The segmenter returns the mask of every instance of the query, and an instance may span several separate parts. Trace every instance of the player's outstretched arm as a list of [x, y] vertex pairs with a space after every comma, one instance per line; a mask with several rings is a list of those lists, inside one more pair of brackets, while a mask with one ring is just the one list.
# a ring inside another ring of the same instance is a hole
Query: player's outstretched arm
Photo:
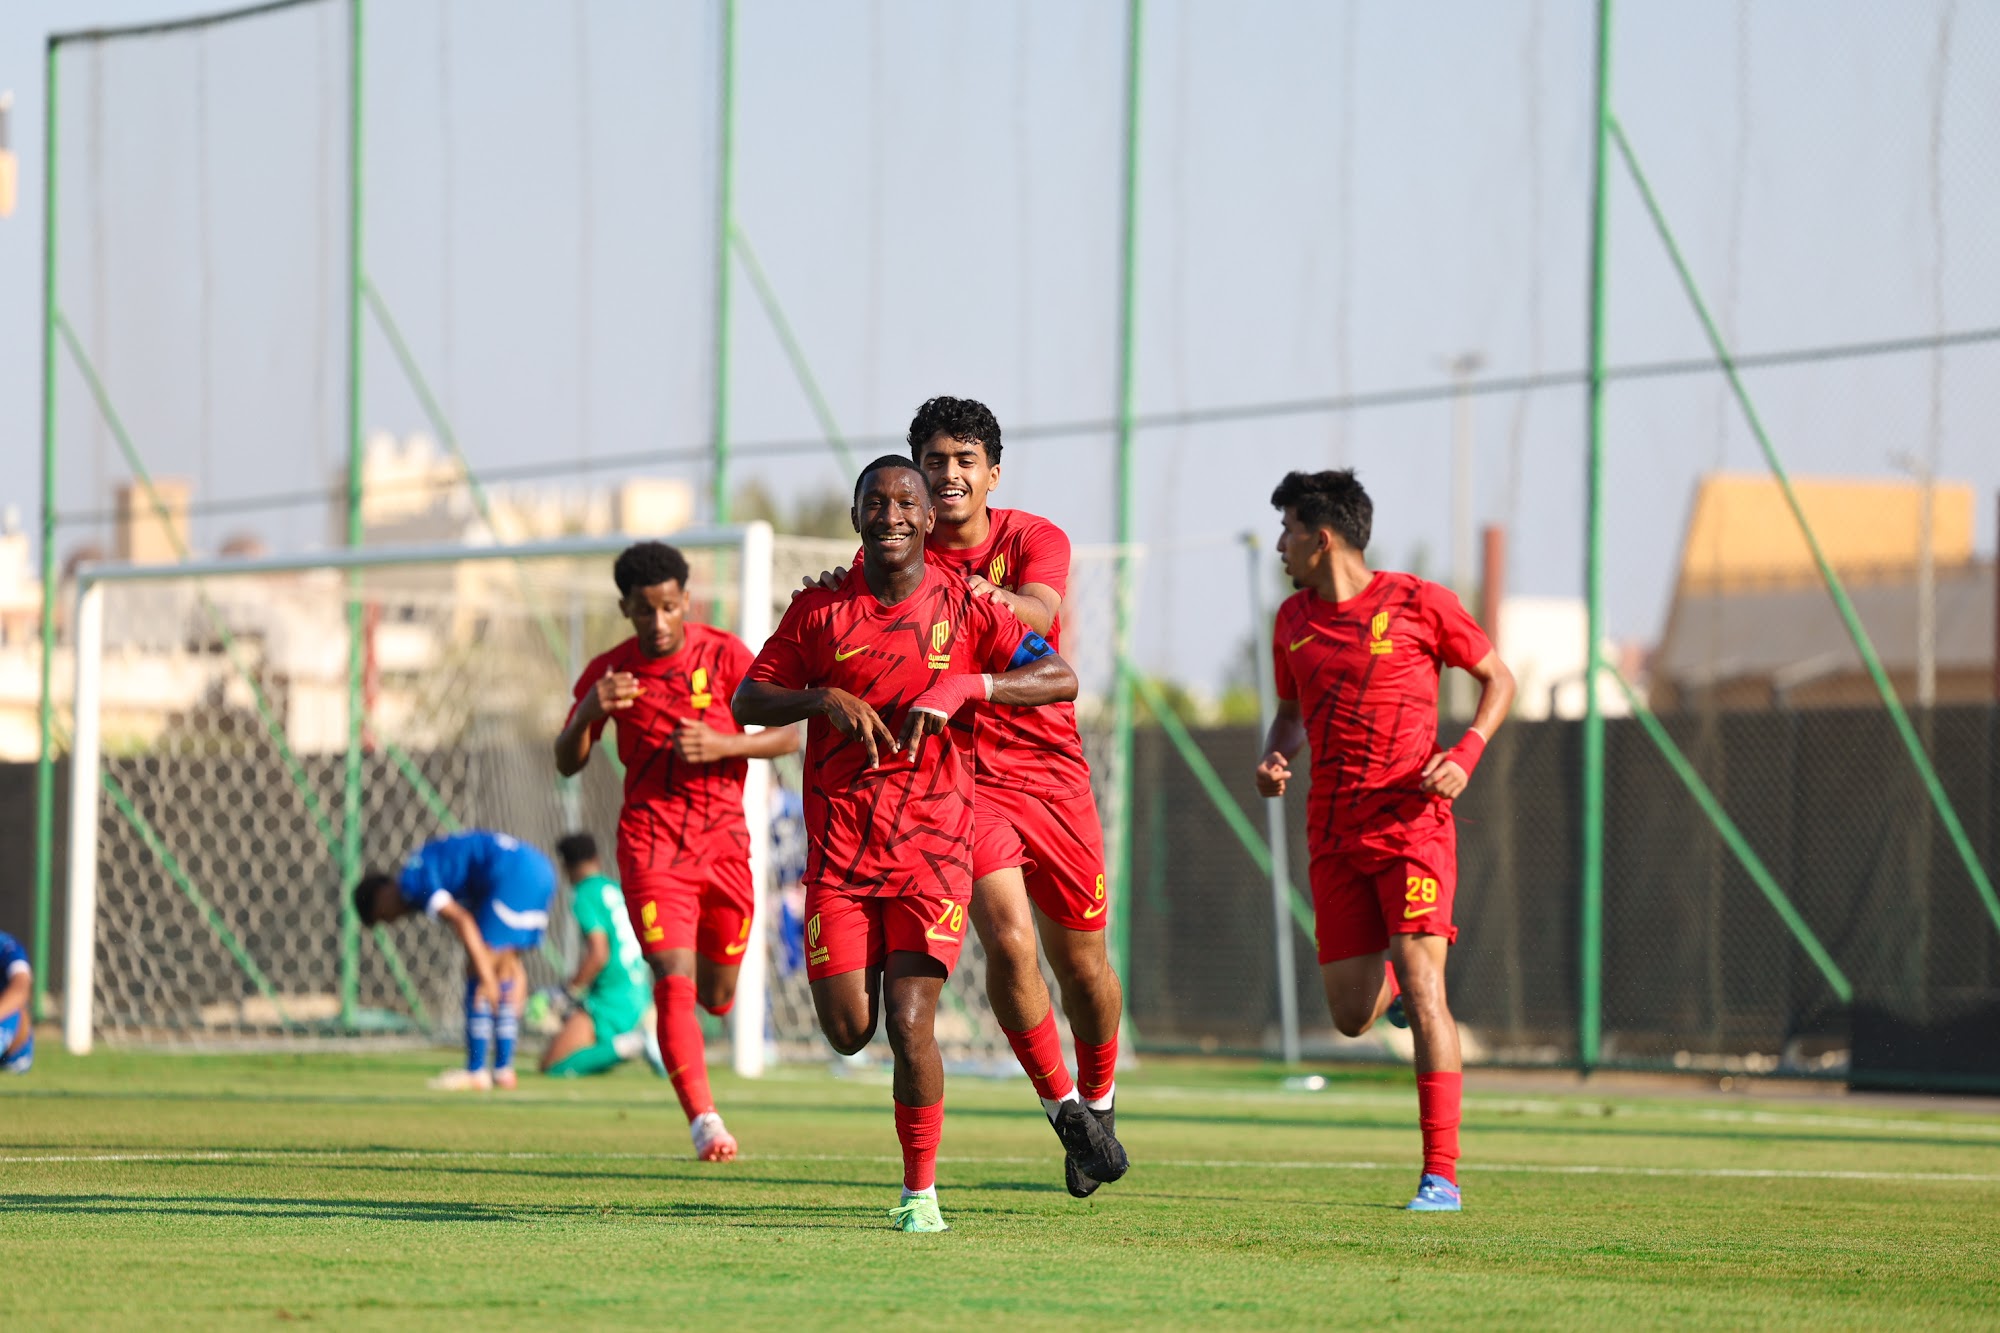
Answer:
[[454, 900], [446, 902], [437, 913], [437, 919], [446, 925], [458, 938], [467, 955], [469, 965], [477, 980], [478, 996], [496, 1007], [499, 1001], [499, 980], [493, 956], [479, 932], [475, 919], [467, 909]]
[[642, 692], [636, 676], [621, 672], [607, 674], [581, 696], [568, 722], [555, 740], [554, 749], [557, 768], [562, 777], [574, 776], [588, 763], [595, 732], [604, 720], [630, 708]]
[[1421, 790], [1453, 800], [1464, 791], [1488, 741], [1510, 713], [1516, 690], [1515, 677], [1495, 651], [1489, 651], [1483, 659], [1466, 670], [1481, 683], [1481, 695], [1471, 726], [1456, 746], [1433, 756], [1422, 772]]
[[1298, 700], [1281, 698], [1264, 742], [1263, 755], [1255, 771], [1256, 784], [1259, 794], [1267, 798], [1283, 796], [1291, 774], [1289, 762], [1306, 743], [1307, 739]]
[[594, 930], [584, 933], [582, 954], [575, 973], [566, 986], [572, 999], [580, 1000], [609, 962], [611, 955], [610, 939], [606, 931]]
[[864, 745], [871, 767], [879, 765], [881, 754], [897, 750], [897, 740], [870, 704], [838, 687], [791, 689], [756, 680], [742, 682], [732, 700], [732, 713], [740, 726], [786, 727], [813, 717], [825, 717], [835, 729]]
[[794, 752], [801, 746], [796, 729], [792, 727], [774, 727], [755, 732], [725, 732], [709, 726], [695, 718], [678, 723], [674, 733], [674, 747], [681, 758], [693, 763], [710, 763], [732, 759], [771, 759]]
[[967, 583], [974, 595], [988, 600], [1011, 611], [1020, 622], [1039, 634], [1048, 634], [1060, 610], [1062, 595], [1046, 584], [1034, 583], [1024, 585], [1016, 592], [1011, 592], [976, 574], [967, 575]]
[[19, 1013], [25, 1015], [31, 999], [33, 986], [31, 973], [25, 966], [6, 979], [5, 987], [0, 987], [0, 1021]]
[[986, 700], [1014, 707], [1030, 707], [1075, 700], [1079, 686], [1074, 670], [1059, 654], [1051, 652], [1001, 673], [949, 675], [941, 678], [911, 702], [898, 748], [913, 746], [925, 736], [939, 734], [959, 709], [971, 702]]

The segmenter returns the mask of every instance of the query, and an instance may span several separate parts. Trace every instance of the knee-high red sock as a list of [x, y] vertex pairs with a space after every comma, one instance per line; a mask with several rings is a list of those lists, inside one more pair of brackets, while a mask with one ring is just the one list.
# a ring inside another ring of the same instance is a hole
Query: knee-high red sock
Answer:
[[1423, 1142], [1423, 1173], [1438, 1175], [1456, 1185], [1455, 1163], [1459, 1155], [1459, 1135], [1462, 1083], [1460, 1072], [1434, 1072], [1417, 1074], [1420, 1125]]
[[1052, 1008], [1036, 1027], [1024, 1034], [1003, 1029], [1012, 1049], [1033, 1084], [1038, 1096], [1049, 1101], [1061, 1100], [1075, 1090], [1076, 1085], [1070, 1074], [1064, 1059]]
[[943, 1121], [944, 1106], [942, 1100], [926, 1107], [909, 1107], [897, 1101], [894, 1107], [895, 1123], [904, 1163], [904, 1190], [915, 1192], [931, 1188], [935, 1183], [935, 1165]]
[[1077, 1061], [1077, 1088], [1083, 1100], [1100, 1110], [1105, 1108], [1097, 1104], [1107, 1101], [1114, 1091], [1118, 1046], [1117, 1036], [1115, 1031], [1108, 1042], [1093, 1045], [1077, 1039], [1075, 1045]]
[[706, 1072], [705, 1049], [696, 1013], [695, 985], [692, 976], [673, 975], [656, 982], [657, 1032], [660, 1048], [682, 1108], [690, 1121], [714, 1108]]

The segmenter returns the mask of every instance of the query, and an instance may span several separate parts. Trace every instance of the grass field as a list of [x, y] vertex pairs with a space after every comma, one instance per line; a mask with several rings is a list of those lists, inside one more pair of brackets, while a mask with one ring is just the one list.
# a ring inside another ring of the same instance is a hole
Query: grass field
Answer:
[[790, 1067], [754, 1084], [719, 1076], [716, 1090], [746, 1156], [721, 1168], [693, 1163], [670, 1089], [641, 1070], [469, 1100], [421, 1086], [447, 1055], [180, 1056], [108, 1052], [78, 1061], [50, 1051], [30, 1077], [0, 1082], [0, 1321], [6, 1328], [237, 1327], [310, 1320], [347, 1328], [873, 1325], [915, 1328], [1078, 1319], [1087, 1326], [1370, 1325], [1423, 1321], [1502, 1326], [1675, 1324], [1984, 1327], [2000, 1325], [2000, 1119], [1922, 1107], [1713, 1097], [1477, 1092], [1467, 1096], [1463, 1215], [1409, 1215], [1398, 1210], [1415, 1183], [1414, 1088], [1405, 1072], [1334, 1074], [1323, 1092], [1286, 1092], [1276, 1069], [1153, 1060], [1121, 1082], [1120, 1127], [1136, 1162], [1130, 1177], [1082, 1204], [1064, 1194], [1054, 1140], [1023, 1081], [952, 1080], [939, 1186], [951, 1234], [909, 1237], [885, 1229], [899, 1176], [885, 1080]]

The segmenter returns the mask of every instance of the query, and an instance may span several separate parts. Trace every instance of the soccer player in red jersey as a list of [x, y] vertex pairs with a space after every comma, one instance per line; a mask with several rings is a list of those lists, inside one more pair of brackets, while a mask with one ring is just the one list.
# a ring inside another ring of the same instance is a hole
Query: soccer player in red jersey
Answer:
[[[1359, 1037], [1400, 997], [1414, 1041], [1424, 1161], [1412, 1211], [1458, 1211], [1461, 1205], [1456, 1176], [1462, 1076], [1457, 1028], [1446, 1003], [1445, 970], [1457, 877], [1452, 801], [1463, 792], [1487, 743], [1507, 714], [1515, 692], [1513, 675], [1451, 591], [1409, 574], [1370, 571], [1363, 557], [1372, 528], [1372, 503], [1351, 470], [1287, 474], [1271, 498], [1284, 517], [1278, 550], [1298, 592], [1280, 606], [1273, 633], [1278, 708], [1255, 773], [1258, 791], [1267, 798], [1284, 794], [1291, 776], [1289, 761], [1307, 743], [1313, 750], [1307, 826], [1318, 958], [1335, 1027]], [[1437, 690], [1444, 665], [1468, 671], [1482, 690], [1472, 725], [1452, 749], [1438, 748]]]
[[859, 1052], [883, 1021], [894, 1054], [895, 1121], [904, 1161], [903, 1196], [890, 1218], [900, 1231], [946, 1230], [936, 1202], [935, 1159], [943, 1118], [943, 1068], [933, 1029], [937, 1001], [962, 945], [972, 887], [973, 785], [969, 704], [982, 701], [1030, 708], [1074, 699], [1076, 676], [1041, 636], [972, 590], [956, 571], [926, 560], [924, 542], [936, 520], [928, 483], [910, 460], [889, 455], [870, 464], [857, 482], [853, 520], [863, 542], [863, 570], [836, 590], [813, 589], [795, 599], [735, 695], [739, 722], [776, 726], [809, 719], [805, 810], [809, 849], [805, 878], [808, 975], [822, 1031], [838, 1052]]
[[618, 865], [629, 914], [654, 977], [658, 1041], [700, 1161], [727, 1161], [738, 1148], [713, 1103], [695, 1004], [721, 1016], [730, 1008], [755, 906], [742, 792], [749, 759], [781, 756], [799, 748], [796, 732], [786, 727], [750, 734], [737, 724], [728, 702], [753, 660], [745, 643], [726, 631], [687, 620], [689, 567], [681, 552], [661, 542], [642, 542], [619, 554], [612, 571], [633, 636], [592, 660], [577, 679], [572, 712], [555, 742], [556, 767], [567, 777], [582, 771], [607, 722], [616, 719], [625, 780], [617, 840]]

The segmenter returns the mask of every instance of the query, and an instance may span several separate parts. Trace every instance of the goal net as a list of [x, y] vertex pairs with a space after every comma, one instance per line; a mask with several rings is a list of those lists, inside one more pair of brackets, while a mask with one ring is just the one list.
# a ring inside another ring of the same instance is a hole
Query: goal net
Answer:
[[[63, 1020], [69, 1048], [88, 1051], [92, 1042], [190, 1044], [356, 1037], [455, 1038], [461, 1022], [463, 960], [446, 931], [416, 928], [362, 930], [346, 906], [350, 889], [367, 867], [392, 867], [421, 842], [459, 828], [492, 828], [550, 850], [563, 831], [586, 829], [611, 846], [622, 789], [611, 748], [573, 781], [557, 777], [550, 752], [580, 666], [628, 632], [616, 611], [608, 560], [629, 538], [593, 537], [514, 546], [417, 548], [169, 565], [85, 567], [78, 580]], [[753, 766], [745, 793], [762, 911], [730, 1023], [737, 1068], [754, 1073], [766, 1058], [823, 1058], [797, 940], [803, 848], [799, 758]], [[761, 643], [805, 577], [852, 561], [853, 542], [783, 537], [758, 524], [670, 535], [690, 558], [691, 616]], [[1100, 701], [1110, 691], [1109, 558], [1079, 554], [1065, 642], [1084, 677], [1092, 766], [1107, 772]], [[954, 975], [939, 1020], [941, 1042], [961, 1062], [1003, 1058], [1007, 1047], [984, 998], [984, 960], [975, 942]], [[547, 944], [529, 963], [531, 985], [553, 984], [574, 963], [575, 933], [565, 893], [558, 896]], [[350, 643], [359, 630], [359, 672], [351, 670]]]

